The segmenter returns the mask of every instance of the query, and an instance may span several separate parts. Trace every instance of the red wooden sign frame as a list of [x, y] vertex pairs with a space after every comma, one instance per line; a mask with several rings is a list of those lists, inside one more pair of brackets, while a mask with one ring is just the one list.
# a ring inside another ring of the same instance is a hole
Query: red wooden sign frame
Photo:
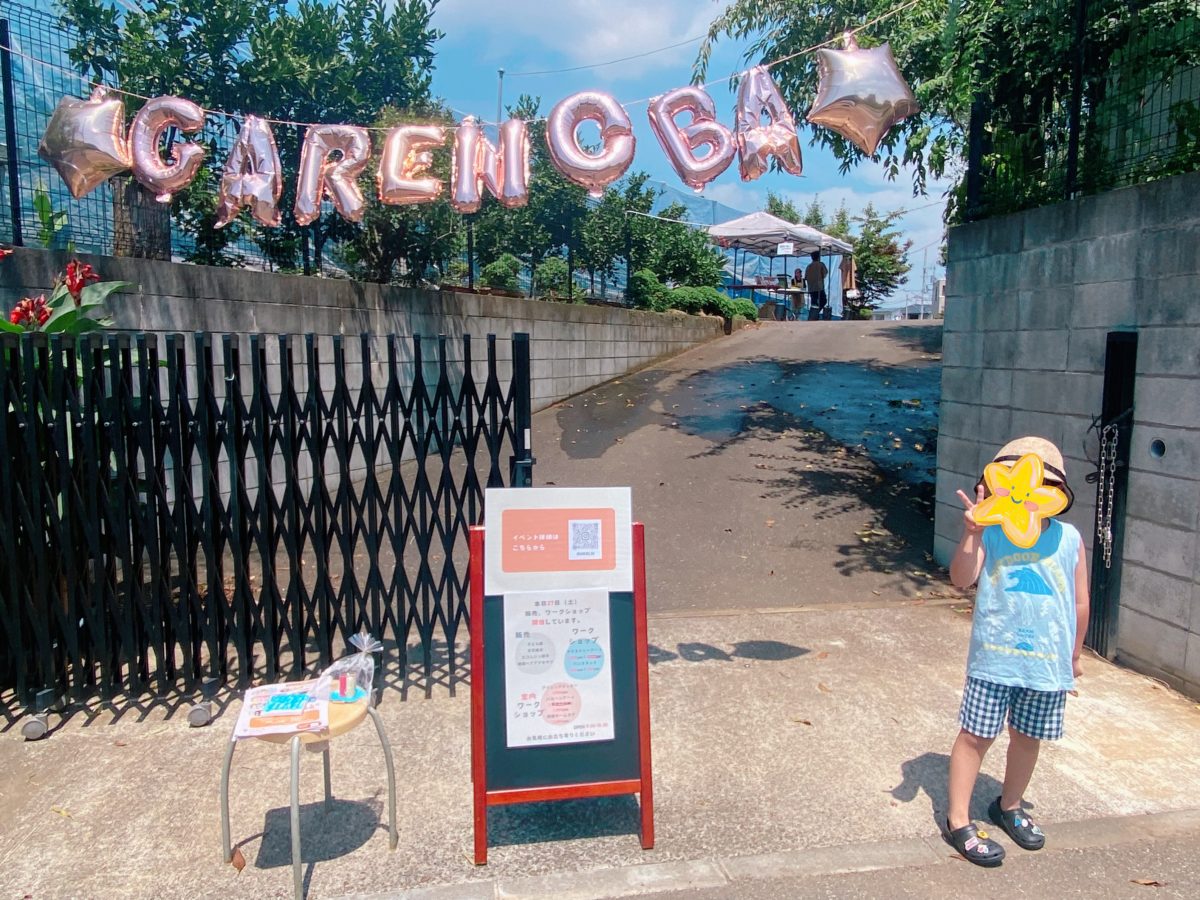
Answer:
[[634, 627], [639, 733], [640, 777], [635, 779], [489, 791], [487, 784], [486, 748], [484, 622], [484, 528], [472, 526], [469, 537], [470, 559], [471, 716], [472, 728], [472, 769], [474, 818], [474, 863], [479, 866], [487, 863], [488, 833], [487, 811], [490, 806], [541, 801], [637, 794], [640, 800], [640, 836], [642, 849], [652, 849], [654, 845], [653, 798], [651, 755], [644, 527], [641, 522], [632, 525]]

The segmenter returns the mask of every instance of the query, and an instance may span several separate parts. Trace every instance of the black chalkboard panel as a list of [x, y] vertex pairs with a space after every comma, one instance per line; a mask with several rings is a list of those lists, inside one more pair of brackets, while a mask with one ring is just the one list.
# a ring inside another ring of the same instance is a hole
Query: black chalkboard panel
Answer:
[[613, 678], [614, 740], [536, 747], [508, 748], [506, 728], [503, 600], [502, 596], [485, 596], [483, 607], [484, 612], [486, 775], [488, 791], [571, 785], [640, 778], [639, 733], [634, 596], [632, 592], [610, 593], [610, 647]]

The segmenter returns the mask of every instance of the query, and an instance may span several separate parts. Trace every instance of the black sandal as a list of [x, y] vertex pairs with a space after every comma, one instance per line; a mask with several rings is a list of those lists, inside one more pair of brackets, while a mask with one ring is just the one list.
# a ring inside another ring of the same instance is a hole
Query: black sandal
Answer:
[[1019, 808], [1011, 811], [1001, 809], [999, 796], [988, 808], [988, 814], [991, 821], [1003, 829], [1016, 844], [1026, 850], [1039, 850], [1044, 846], [1045, 840], [1043, 832], [1024, 811]]
[[947, 821], [943, 836], [963, 858], [972, 863], [984, 867], [995, 867], [1001, 864], [1005, 856], [1004, 848], [988, 837], [987, 833], [978, 829], [973, 822], [959, 829], [951, 830]]

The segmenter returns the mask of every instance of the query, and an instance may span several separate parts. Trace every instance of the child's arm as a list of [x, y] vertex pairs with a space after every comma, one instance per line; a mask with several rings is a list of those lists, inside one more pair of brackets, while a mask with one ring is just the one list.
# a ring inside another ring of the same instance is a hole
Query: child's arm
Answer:
[[1081, 541], [1075, 575], [1076, 638], [1073, 653], [1073, 672], [1075, 677], [1081, 676], [1080, 656], [1085, 635], [1089, 624], [1090, 608], [1090, 593], [1088, 581], [1088, 571], [1085, 547]]
[[979, 485], [976, 491], [976, 498], [974, 504], [961, 489], [957, 492], [965, 507], [963, 533], [950, 564], [950, 580], [957, 587], [965, 589], [976, 582], [982, 569], [985, 554], [982, 539], [983, 526], [975, 522], [972, 516], [973, 507], [984, 499], [984, 487]]

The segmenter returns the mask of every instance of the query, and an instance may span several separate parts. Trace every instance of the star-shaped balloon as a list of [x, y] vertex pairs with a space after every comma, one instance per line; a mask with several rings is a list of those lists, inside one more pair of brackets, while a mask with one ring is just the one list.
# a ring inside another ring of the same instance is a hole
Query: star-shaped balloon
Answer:
[[1044, 467], [1041, 459], [1035, 454], [1025, 454], [1012, 467], [995, 461], [984, 468], [984, 480], [990, 492], [989, 496], [972, 509], [972, 518], [980, 525], [1000, 524], [1006, 537], [1016, 546], [1026, 549], [1033, 547], [1042, 533], [1041, 520], [1051, 518], [1064, 510], [1068, 504], [1067, 494], [1059, 487], [1044, 484]]
[[911, 90], [899, 71], [888, 44], [868, 49], [859, 48], [852, 34], [846, 33], [844, 50], [822, 49], [817, 51], [819, 84], [814, 104], [807, 117], [809, 122], [827, 127], [847, 138], [868, 155], [873, 155], [882, 139], [893, 125], [917, 112], [919, 107]]
[[73, 196], [78, 200], [111, 177], [131, 168], [131, 159], [125, 131], [123, 102], [118, 96], [111, 97], [103, 86], [95, 88], [88, 101], [66, 96], [60, 100], [45, 130], [37, 153], [57, 170]]

